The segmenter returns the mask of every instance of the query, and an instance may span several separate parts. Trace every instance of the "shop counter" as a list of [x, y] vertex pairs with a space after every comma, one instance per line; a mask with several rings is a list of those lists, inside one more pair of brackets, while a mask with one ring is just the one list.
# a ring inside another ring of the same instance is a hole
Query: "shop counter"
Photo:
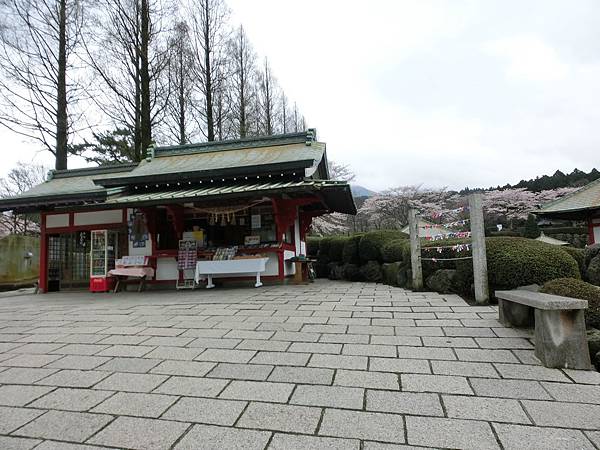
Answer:
[[215, 278], [232, 277], [247, 276], [256, 276], [255, 288], [262, 286], [260, 278], [262, 272], [266, 271], [266, 265], [269, 258], [243, 258], [243, 259], [200, 261], [196, 263], [195, 280], [197, 283], [207, 277], [207, 288], [213, 288], [214, 286], [212, 279]]

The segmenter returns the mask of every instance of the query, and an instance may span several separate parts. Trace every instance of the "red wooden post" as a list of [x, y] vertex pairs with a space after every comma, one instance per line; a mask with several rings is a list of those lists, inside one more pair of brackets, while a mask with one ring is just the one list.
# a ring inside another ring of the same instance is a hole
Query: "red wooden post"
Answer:
[[47, 292], [48, 262], [48, 246], [46, 230], [46, 213], [42, 212], [41, 214], [40, 235], [40, 250], [39, 255], [40, 259], [39, 268], [39, 276], [38, 287], [40, 292], [45, 293]]

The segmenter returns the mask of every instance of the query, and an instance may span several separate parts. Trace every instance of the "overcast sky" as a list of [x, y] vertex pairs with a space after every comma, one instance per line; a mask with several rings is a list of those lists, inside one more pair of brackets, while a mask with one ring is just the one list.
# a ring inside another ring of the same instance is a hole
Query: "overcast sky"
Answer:
[[[352, 167], [360, 185], [376, 190], [399, 185], [421, 184], [434, 187], [488, 186], [513, 182], [558, 170], [571, 171], [576, 167], [586, 171], [600, 164], [600, 0], [390, 0], [386, 1], [316, 0], [227, 0], [233, 12], [233, 23], [243, 23], [258, 54], [267, 56], [288, 97], [297, 101], [311, 127], [317, 127], [319, 139], [326, 142], [329, 158]], [[0, 129], [0, 139], [4, 148], [0, 169], [3, 174], [19, 160], [52, 163], [50, 154], [36, 153], [36, 146]], [[81, 164], [70, 160], [70, 167]]]

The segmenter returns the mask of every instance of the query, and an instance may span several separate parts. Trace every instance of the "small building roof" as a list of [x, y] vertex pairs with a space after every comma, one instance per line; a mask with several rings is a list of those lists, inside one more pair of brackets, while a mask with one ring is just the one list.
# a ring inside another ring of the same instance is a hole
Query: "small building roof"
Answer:
[[314, 174], [323, 179], [329, 178], [327, 170], [325, 151], [326, 147], [325, 143], [317, 142], [314, 131], [263, 137], [155, 148], [153, 157], [143, 161], [125, 177], [118, 176], [114, 178], [106, 177], [95, 180], [97, 184], [107, 187], [131, 184], [196, 180], [220, 177], [242, 177], [287, 172], [310, 176]]
[[94, 179], [112, 178], [124, 176], [137, 166], [133, 163], [131, 164], [118, 164], [98, 167], [51, 171], [47, 180], [33, 187], [25, 193], [10, 198], [0, 199], [0, 211], [16, 209], [23, 210], [32, 210], [51, 206], [55, 201], [61, 204], [81, 204], [87, 202], [103, 201], [107, 195], [106, 189], [94, 183]]
[[541, 235], [537, 238], [535, 240], [553, 245], [563, 246], [566, 245], [570, 245], [570, 243], [565, 241], [559, 240], [546, 235], [542, 232], [541, 231]]
[[263, 192], [270, 194], [277, 192], [293, 195], [310, 193], [314, 194], [325, 210], [353, 214], [357, 212], [348, 183], [329, 180], [325, 143], [316, 141], [316, 131], [312, 129], [305, 132], [235, 140], [155, 148], [152, 155], [140, 163], [122, 164], [111, 166], [60, 171], [53, 171], [47, 181], [18, 196], [0, 200], [0, 211], [13, 210], [20, 212], [29, 212], [54, 209], [60, 207], [95, 205], [120, 205], [172, 203], [178, 201], [221, 196], [256, 196]]
[[573, 192], [551, 202], [542, 205], [539, 209], [534, 211], [535, 214], [547, 217], [551, 217], [578, 220], [584, 219], [592, 212], [600, 210], [600, 178], [592, 182]]

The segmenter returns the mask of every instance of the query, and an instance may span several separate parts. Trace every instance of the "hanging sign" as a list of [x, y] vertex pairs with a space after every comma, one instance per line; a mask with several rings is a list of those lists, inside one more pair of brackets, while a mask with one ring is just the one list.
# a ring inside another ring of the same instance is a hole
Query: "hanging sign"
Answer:
[[251, 228], [254, 229], [260, 229], [261, 227], [261, 215], [259, 214], [255, 214], [251, 215]]

